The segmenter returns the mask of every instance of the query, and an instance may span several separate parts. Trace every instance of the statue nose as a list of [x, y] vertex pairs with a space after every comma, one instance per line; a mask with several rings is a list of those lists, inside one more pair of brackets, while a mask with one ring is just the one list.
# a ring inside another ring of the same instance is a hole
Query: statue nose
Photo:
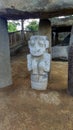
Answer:
[[35, 49], [37, 50], [39, 47], [35, 42]]
[[35, 50], [39, 50], [39, 47], [35, 47]]

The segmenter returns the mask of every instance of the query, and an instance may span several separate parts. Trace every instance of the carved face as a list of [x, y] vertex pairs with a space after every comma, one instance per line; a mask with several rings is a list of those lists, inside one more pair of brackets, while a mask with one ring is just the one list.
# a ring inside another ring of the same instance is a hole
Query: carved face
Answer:
[[39, 56], [43, 55], [46, 49], [46, 44], [45, 43], [46, 41], [42, 38], [43, 36], [40, 37], [40, 36], [35, 37], [34, 35], [33, 38], [30, 39], [29, 44], [30, 53], [34, 56]]

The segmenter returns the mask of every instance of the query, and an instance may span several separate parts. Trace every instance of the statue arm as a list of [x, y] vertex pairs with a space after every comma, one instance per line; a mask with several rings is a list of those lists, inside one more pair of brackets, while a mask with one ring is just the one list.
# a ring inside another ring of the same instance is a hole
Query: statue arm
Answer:
[[50, 71], [51, 59], [51, 54], [46, 54], [45, 59], [45, 63], [44, 70], [45, 72], [49, 72]]

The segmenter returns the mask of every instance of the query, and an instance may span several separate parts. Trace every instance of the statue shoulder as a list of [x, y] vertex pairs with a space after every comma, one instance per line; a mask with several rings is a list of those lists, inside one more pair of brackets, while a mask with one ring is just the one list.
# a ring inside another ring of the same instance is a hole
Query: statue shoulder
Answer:
[[51, 54], [49, 53], [45, 53], [44, 56], [45, 59], [47, 60], [51, 60]]

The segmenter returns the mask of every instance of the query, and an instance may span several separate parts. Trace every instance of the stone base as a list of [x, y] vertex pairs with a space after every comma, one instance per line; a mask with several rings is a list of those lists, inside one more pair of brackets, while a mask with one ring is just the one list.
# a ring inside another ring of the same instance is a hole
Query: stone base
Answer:
[[31, 74], [31, 87], [32, 89], [41, 90], [46, 90], [47, 89], [48, 81], [48, 74], [47, 73], [43, 75], [35, 74]]
[[47, 88], [48, 82], [47, 81], [43, 82], [37, 82], [31, 81], [31, 85], [32, 89], [41, 90], [46, 90]]

